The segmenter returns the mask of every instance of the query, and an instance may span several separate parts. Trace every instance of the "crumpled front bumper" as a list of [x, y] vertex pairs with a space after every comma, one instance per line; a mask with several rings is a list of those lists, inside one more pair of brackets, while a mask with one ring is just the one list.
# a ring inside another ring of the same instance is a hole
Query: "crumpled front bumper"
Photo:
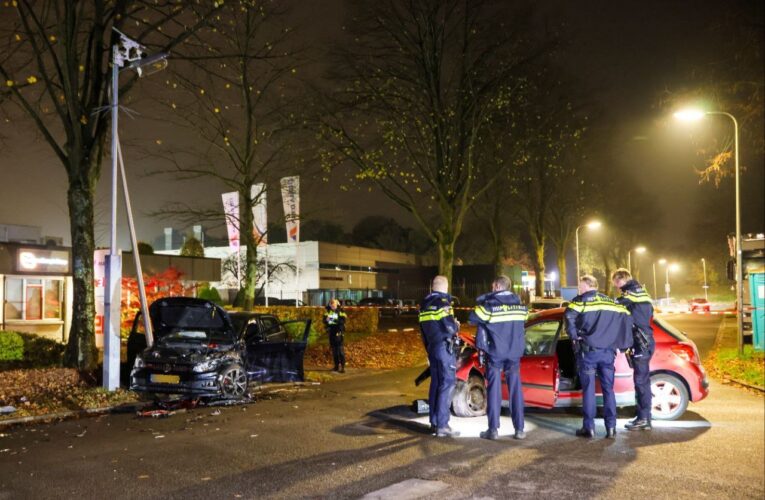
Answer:
[[[193, 373], [175, 373], [171, 372], [167, 373], [144, 368], [132, 370], [130, 381], [130, 389], [137, 392], [169, 394], [180, 394], [196, 396], [219, 396], [221, 392], [219, 372]], [[164, 375], [178, 375], [180, 379], [178, 383], [158, 383], [151, 380], [151, 374]]]

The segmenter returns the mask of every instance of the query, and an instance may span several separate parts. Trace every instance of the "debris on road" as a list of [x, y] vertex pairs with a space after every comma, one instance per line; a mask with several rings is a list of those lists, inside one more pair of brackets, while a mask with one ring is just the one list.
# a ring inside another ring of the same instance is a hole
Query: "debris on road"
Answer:
[[0, 415], [8, 415], [16, 412], [17, 411], [15, 407], [13, 406], [7, 405], [9, 406], [4, 406], [0, 407]]

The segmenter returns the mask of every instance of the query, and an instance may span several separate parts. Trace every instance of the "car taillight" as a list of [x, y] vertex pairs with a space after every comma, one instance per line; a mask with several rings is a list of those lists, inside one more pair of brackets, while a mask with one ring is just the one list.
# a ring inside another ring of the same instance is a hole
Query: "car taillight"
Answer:
[[673, 353], [682, 359], [686, 361], [698, 364], [698, 361], [695, 350], [692, 345], [687, 344], [683, 343], [679, 343], [674, 345], [670, 348]]

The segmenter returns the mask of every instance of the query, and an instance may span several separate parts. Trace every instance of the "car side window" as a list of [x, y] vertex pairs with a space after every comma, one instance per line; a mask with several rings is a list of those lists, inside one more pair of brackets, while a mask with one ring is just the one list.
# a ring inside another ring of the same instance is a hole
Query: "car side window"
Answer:
[[265, 317], [261, 317], [261, 323], [263, 330], [264, 334], [268, 335], [274, 333], [278, 331], [278, 323], [275, 318], [271, 317], [263, 316]]
[[541, 355], [550, 355], [554, 353], [554, 347], [556, 339], [561, 323], [560, 321], [544, 321], [528, 326], [525, 331], [525, 350], [524, 355], [528, 356]]
[[263, 336], [260, 331], [260, 329], [257, 322], [253, 322], [248, 324], [245, 331], [244, 337], [247, 342], [252, 341], [263, 340]]

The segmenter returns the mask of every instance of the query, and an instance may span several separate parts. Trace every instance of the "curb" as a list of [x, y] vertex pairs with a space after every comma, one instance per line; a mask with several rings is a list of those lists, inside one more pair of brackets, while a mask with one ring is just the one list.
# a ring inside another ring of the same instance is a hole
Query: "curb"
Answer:
[[144, 403], [137, 403], [131, 406], [129, 410], [125, 409], [117, 411], [120, 406], [114, 406], [63, 412], [41, 415], [21, 417], [10, 419], [0, 420], [0, 428], [21, 424], [34, 423], [41, 423], [50, 422], [56, 420], [61, 421], [95, 415], [106, 414], [115, 414], [133, 412], [141, 409], [152, 403], [148, 402]]

